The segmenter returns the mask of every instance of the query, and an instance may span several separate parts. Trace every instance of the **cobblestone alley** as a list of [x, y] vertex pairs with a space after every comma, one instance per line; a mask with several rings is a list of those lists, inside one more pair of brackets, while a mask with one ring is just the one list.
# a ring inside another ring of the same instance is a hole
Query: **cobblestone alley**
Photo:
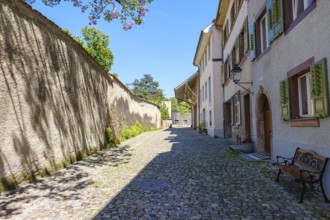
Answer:
[[312, 194], [306, 194], [304, 204], [298, 204], [301, 186], [288, 178], [282, 177], [280, 183], [275, 183], [276, 171], [269, 162], [252, 162], [243, 160], [237, 155], [230, 152], [226, 141], [202, 135], [189, 128], [173, 128], [167, 130], [148, 132], [122, 143], [119, 147], [100, 152], [50, 176], [38, 179], [36, 182], [27, 184], [17, 190], [0, 194], [0, 219], [7, 219], [315, 219], [330, 219], [330, 204], [324, 203], [323, 197]]

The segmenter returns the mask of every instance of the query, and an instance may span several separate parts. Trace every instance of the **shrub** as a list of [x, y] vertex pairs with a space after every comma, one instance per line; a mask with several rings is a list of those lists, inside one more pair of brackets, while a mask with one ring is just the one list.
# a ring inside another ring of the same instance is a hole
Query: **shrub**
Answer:
[[112, 129], [110, 127], [106, 127], [105, 131], [105, 135], [106, 141], [108, 145], [108, 147], [112, 147], [119, 143], [119, 141], [117, 140], [115, 140]]

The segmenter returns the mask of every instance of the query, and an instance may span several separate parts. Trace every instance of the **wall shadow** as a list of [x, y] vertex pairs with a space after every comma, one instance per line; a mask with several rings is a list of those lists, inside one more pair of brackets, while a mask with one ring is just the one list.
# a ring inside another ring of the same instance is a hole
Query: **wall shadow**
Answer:
[[129, 162], [131, 157], [130, 148], [129, 146], [123, 146], [119, 148], [113, 148], [108, 150], [100, 151], [70, 166], [65, 169], [61, 170], [46, 178], [39, 178], [30, 183], [23, 186], [16, 190], [13, 190], [9, 192], [2, 193], [0, 197], [0, 218], [14, 217], [22, 212], [25, 207], [20, 204], [33, 203], [33, 201], [40, 201], [40, 198], [44, 198], [48, 200], [61, 201], [72, 201], [72, 202], [81, 200], [82, 195], [80, 191], [88, 186], [95, 184], [93, 178], [93, 170], [102, 167], [115, 167]]

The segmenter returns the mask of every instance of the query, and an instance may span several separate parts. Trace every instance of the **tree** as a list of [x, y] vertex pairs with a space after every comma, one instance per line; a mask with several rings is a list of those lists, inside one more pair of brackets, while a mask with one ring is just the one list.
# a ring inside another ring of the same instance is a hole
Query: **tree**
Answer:
[[99, 64], [107, 71], [110, 71], [111, 67], [113, 63], [113, 56], [112, 52], [109, 48], [109, 43], [110, 43], [108, 35], [93, 27], [92, 28], [88, 27], [84, 27], [81, 31], [82, 35], [83, 35], [83, 39], [77, 36], [72, 35], [70, 31], [66, 29], [64, 31], [74, 38]]
[[177, 99], [174, 97], [170, 98], [170, 99], [172, 106], [172, 111], [181, 112], [179, 113], [183, 116], [187, 115], [190, 111], [190, 107], [189, 104], [188, 104], [184, 102], [179, 103]]
[[[40, 0], [47, 6], [52, 7], [57, 5], [64, 1], [68, 1], [72, 3], [74, 7], [79, 7], [83, 13], [87, 11], [89, 12], [89, 23], [95, 25], [100, 18], [102, 17], [104, 20], [109, 22], [115, 19], [119, 19], [121, 22], [124, 30], [130, 30], [134, 24], [140, 25], [144, 22], [143, 17], [145, 17], [147, 11], [146, 5], [154, 0], [83, 0]], [[28, 4], [33, 4], [37, 0], [25, 0]]]
[[169, 116], [169, 114], [168, 109], [163, 103], [160, 107], [161, 115], [161, 119], [164, 120], [171, 118]]
[[136, 79], [134, 81], [131, 85], [133, 85], [132, 93], [141, 98], [152, 102], [156, 104], [161, 105], [161, 103], [164, 99], [164, 97], [163, 90], [159, 89], [159, 83], [155, 81], [154, 80], [152, 76], [148, 74], [145, 74], [140, 80]]

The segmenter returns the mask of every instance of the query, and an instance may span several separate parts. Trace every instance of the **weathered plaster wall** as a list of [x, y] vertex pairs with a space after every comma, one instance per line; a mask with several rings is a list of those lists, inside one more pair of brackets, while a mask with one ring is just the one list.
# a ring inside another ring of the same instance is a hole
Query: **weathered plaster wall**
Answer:
[[63, 167], [68, 163], [76, 160], [101, 148], [105, 145], [104, 131], [110, 124], [110, 116], [119, 129], [124, 125], [133, 125], [139, 119], [153, 126], [160, 127], [160, 112], [158, 107], [133, 96], [121, 82], [107, 73], [70, 37], [54, 24], [20, 0], [0, 0], [0, 161], [0, 190], [5, 186], [15, 185], [25, 179]]

